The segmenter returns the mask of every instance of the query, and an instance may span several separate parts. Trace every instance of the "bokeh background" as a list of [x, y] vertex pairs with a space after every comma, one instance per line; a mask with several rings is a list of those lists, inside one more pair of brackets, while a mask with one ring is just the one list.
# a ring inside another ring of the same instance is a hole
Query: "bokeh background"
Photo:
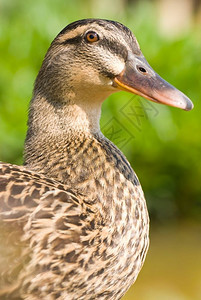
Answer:
[[155, 104], [123, 92], [113, 95], [103, 104], [101, 126], [103, 131], [126, 155], [139, 177], [145, 193], [150, 214], [151, 224], [151, 246], [144, 266], [136, 283], [122, 299], [127, 300], [196, 300], [201, 299], [201, 140], [201, 3], [197, 0], [164, 0], [150, 1], [118, 0], [114, 1], [102, 0], [73, 1], [63, 0], [0, 0], [0, 160], [12, 163], [21, 164], [26, 127], [28, 104], [31, 97], [34, 80], [40, 67], [43, 58], [50, 43], [59, 31], [69, 23], [78, 19], [94, 17], [99, 18], [111, 19], [122, 22], [134, 32], [148, 61], [157, 72], [167, 80], [185, 93], [193, 100], [195, 107], [193, 111], [187, 112], [177, 109]]

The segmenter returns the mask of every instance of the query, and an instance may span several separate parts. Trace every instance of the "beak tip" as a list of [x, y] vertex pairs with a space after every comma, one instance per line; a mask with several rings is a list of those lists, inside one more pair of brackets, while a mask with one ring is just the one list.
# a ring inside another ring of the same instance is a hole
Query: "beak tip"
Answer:
[[193, 109], [194, 107], [193, 103], [192, 102], [189, 98], [185, 96], [185, 100], [186, 106], [184, 109], [184, 110], [189, 111]]

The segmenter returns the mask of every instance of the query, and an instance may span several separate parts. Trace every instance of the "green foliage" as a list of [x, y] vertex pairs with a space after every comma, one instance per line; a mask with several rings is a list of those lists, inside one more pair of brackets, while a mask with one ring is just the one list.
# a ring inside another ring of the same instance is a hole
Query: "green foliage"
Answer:
[[[149, 105], [147, 101], [122, 92], [111, 96], [103, 105], [103, 114], [101, 122], [104, 131], [122, 150], [126, 155], [137, 173], [143, 186], [152, 217], [158, 220], [167, 220], [171, 218], [194, 218], [199, 217], [201, 210], [201, 162], [200, 158], [201, 148], [200, 134], [201, 130], [200, 111], [201, 106], [200, 99], [201, 58], [200, 54], [201, 44], [200, 29], [194, 26], [191, 31], [176, 39], [167, 39], [161, 35], [157, 27], [157, 19], [154, 5], [149, 2], [140, 1], [139, 5], [131, 6], [125, 6], [123, 10], [121, 1], [110, 2], [105, 8], [100, 1], [66, 1], [62, 0], [26, 1], [21, 0], [13, 1], [2, 0], [0, 6], [0, 156], [1, 160], [18, 164], [22, 163], [22, 152], [26, 129], [28, 105], [34, 81], [50, 42], [59, 31], [70, 22], [79, 19], [89, 17], [100, 17], [113, 19], [123, 23], [133, 30], [140, 43], [142, 51], [153, 68], [163, 77], [185, 93], [193, 100], [195, 107], [193, 111], [187, 112], [155, 104]], [[128, 110], [132, 108], [142, 116], [137, 118]], [[118, 136], [112, 135], [111, 129], [121, 134]]]

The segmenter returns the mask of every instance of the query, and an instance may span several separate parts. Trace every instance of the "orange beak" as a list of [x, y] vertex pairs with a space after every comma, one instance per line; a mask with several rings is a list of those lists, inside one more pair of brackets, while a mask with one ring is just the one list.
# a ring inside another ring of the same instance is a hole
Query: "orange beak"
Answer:
[[160, 77], [151, 67], [146, 60], [143, 55], [138, 56], [131, 53], [129, 53], [128, 58], [123, 71], [118, 75], [114, 79], [114, 86], [122, 90], [128, 91], [135, 94], [142, 96], [147, 99], [158, 103], [165, 104], [171, 106], [180, 108], [188, 111], [193, 108], [193, 104], [190, 99], [186, 96], [180, 91]]

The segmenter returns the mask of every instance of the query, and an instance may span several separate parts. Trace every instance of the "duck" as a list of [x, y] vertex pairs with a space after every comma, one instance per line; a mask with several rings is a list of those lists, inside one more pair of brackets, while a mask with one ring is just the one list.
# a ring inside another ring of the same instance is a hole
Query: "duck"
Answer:
[[149, 218], [145, 198], [138, 178], [123, 153], [109, 140], [101, 132], [99, 123], [102, 103], [109, 95], [123, 90], [143, 97], [154, 102], [168, 105], [190, 111], [194, 106], [189, 98], [158, 75], [147, 62], [133, 33], [125, 26], [119, 22], [100, 19], [84, 19], [69, 24], [58, 34], [49, 47], [35, 82], [33, 93], [29, 108], [28, 127], [24, 150], [24, 164], [21, 166], [0, 162], [0, 255], [1, 259], [0, 270], [0, 299], [19, 299], [36, 300], [40, 299], [79, 300], [106, 299], [119, 300], [136, 280], [144, 262], [149, 245]]

